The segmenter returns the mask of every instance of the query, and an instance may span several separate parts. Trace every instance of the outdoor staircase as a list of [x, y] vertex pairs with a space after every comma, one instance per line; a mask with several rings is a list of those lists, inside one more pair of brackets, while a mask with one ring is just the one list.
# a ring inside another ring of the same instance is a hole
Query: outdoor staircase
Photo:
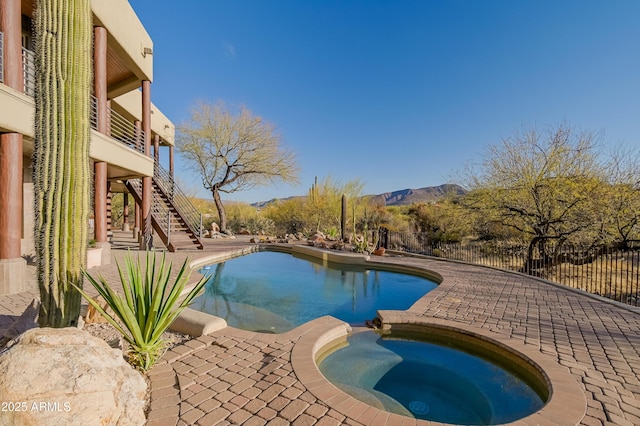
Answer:
[[[154, 175], [152, 179], [152, 192], [151, 215], [152, 227], [169, 251], [173, 252], [188, 249], [203, 249], [201, 230], [201, 215], [177, 185], [168, 172], [156, 161], [154, 169]], [[125, 185], [138, 204], [142, 204], [142, 179], [130, 179], [125, 182]]]

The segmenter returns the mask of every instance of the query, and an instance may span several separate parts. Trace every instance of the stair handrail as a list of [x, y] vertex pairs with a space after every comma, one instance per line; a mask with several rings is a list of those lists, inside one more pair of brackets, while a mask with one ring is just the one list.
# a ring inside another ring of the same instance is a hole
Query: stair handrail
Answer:
[[201, 212], [193, 205], [186, 195], [180, 188], [167, 170], [162, 167], [159, 162], [155, 161], [154, 168], [154, 179], [156, 184], [167, 196], [186, 224], [198, 238], [202, 238]]
[[[158, 194], [152, 192], [151, 213], [154, 219], [163, 230], [167, 233], [169, 232], [169, 228], [171, 224], [170, 220], [167, 219], [169, 213], [169, 208], [164, 204]], [[139, 197], [142, 197], [142, 179], [136, 178], [138, 179], [128, 179], [128, 181], [134, 190], [138, 193]]]

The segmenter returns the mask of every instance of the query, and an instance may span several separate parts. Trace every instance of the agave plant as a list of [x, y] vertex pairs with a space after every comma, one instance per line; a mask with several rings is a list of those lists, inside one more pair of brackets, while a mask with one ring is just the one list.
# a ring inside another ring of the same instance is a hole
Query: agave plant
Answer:
[[124, 295], [118, 294], [101, 275], [97, 280], [84, 270], [84, 274], [115, 314], [115, 317], [104, 310], [99, 303], [80, 288], [75, 287], [101, 315], [121, 333], [123, 337], [130, 345], [128, 356], [132, 364], [144, 371], [148, 370], [163, 354], [167, 342], [161, 338], [163, 333], [202, 290], [206, 282], [206, 277], [202, 278], [181, 301], [181, 296], [191, 273], [187, 266], [188, 259], [183, 264], [173, 281], [170, 277], [173, 263], [166, 263], [164, 252], [158, 267], [156, 263], [155, 251], [147, 251], [145, 268], [141, 264], [139, 256], [135, 262], [130, 254], [124, 258], [124, 268], [117, 266]]

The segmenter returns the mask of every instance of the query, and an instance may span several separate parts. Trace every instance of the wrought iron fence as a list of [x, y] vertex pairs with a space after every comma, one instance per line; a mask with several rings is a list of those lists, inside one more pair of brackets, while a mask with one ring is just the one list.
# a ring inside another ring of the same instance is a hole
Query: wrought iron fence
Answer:
[[529, 257], [528, 246], [522, 242], [498, 241], [454, 243], [432, 242], [425, 235], [390, 232], [383, 229], [380, 237], [381, 245], [386, 248], [465, 262], [525, 273], [543, 278], [563, 285], [581, 290], [634, 306], [640, 306], [640, 247], [637, 243], [628, 245], [623, 248], [617, 246], [605, 245], [594, 247], [583, 247], [575, 245], [564, 244], [560, 247], [547, 246], [547, 252], [552, 254], [541, 253], [536, 247]]

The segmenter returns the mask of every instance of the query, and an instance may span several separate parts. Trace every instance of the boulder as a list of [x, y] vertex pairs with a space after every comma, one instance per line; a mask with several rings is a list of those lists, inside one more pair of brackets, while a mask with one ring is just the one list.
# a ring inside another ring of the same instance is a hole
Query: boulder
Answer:
[[12, 409], [0, 414], [0, 425], [133, 425], [144, 425], [146, 420], [144, 412], [146, 389], [146, 383], [141, 374], [124, 361], [121, 351], [110, 348], [104, 341], [76, 328], [36, 328], [27, 331], [17, 338], [14, 345], [0, 355], [0, 393], [3, 401], [13, 402]]

